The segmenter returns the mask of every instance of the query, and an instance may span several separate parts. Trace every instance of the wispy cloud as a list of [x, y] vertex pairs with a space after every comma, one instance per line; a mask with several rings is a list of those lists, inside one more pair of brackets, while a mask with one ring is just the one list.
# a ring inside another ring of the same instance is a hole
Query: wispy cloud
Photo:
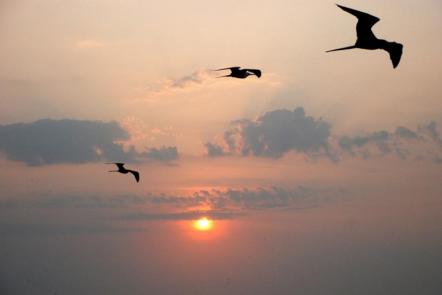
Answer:
[[200, 218], [201, 216], [205, 216], [211, 219], [218, 220], [222, 220], [235, 218], [243, 215], [243, 213], [231, 211], [223, 210], [202, 210], [198, 211], [191, 211], [171, 213], [130, 213], [122, 215], [120, 219], [131, 220], [137, 220], [154, 221], [169, 220], [173, 221], [184, 220], [194, 220]]
[[[217, 220], [223, 220], [239, 218], [257, 211], [270, 210], [302, 210], [316, 208], [338, 200], [346, 195], [345, 191], [335, 188], [318, 188], [300, 186], [292, 188], [273, 187], [250, 189], [246, 188], [240, 189], [231, 188], [220, 190], [216, 189], [195, 191], [191, 194], [163, 194], [165, 193], [135, 195], [131, 194], [111, 196], [58, 193], [34, 193], [29, 197], [0, 198], [0, 234], [5, 236], [28, 235], [45, 235], [116, 234], [146, 230], [138, 224], [130, 223], [140, 221], [177, 221], [194, 220], [204, 216]], [[10, 215], [17, 216], [14, 220], [9, 219]], [[53, 212], [63, 212], [60, 215]]]
[[[145, 89], [149, 98], [168, 94], [179, 91], [190, 91], [195, 90], [201, 87], [223, 82], [225, 83], [229, 82], [235, 85], [234, 82], [239, 83], [245, 81], [238, 81], [238, 79], [227, 78], [221, 79], [215, 79], [222, 74], [209, 69], [200, 69], [188, 74], [180, 77], [160, 80], [150, 84]], [[261, 79], [251, 78], [246, 82], [251, 83], [255, 82], [272, 88], [281, 86], [281, 77], [278, 76], [272, 73], [265, 73]]]
[[82, 235], [86, 234], [90, 235], [105, 234], [118, 234], [136, 232], [146, 230], [142, 228], [128, 227], [119, 227], [112, 225], [98, 225], [94, 224], [86, 225], [76, 225], [56, 224], [24, 223], [12, 224], [2, 223], [0, 226], [0, 234], [3, 236], [53, 236], [76, 235]]
[[201, 69], [189, 74], [181, 77], [161, 80], [148, 86], [147, 89], [150, 95], [160, 95], [168, 93], [171, 91], [177, 91], [190, 90], [203, 85], [208, 82], [214, 77], [213, 73], [209, 70], [205, 69]]
[[292, 188], [274, 187], [250, 189], [246, 188], [240, 189], [230, 188], [222, 190], [215, 189], [211, 190], [202, 190], [196, 191], [189, 195], [171, 194], [166, 194], [162, 193], [156, 194], [148, 193], [144, 195], [122, 195], [107, 197], [92, 195], [64, 194], [60, 195], [46, 194], [25, 198], [4, 199], [0, 200], [0, 209], [41, 208], [102, 209], [116, 209], [140, 207], [140, 206], [151, 209], [158, 208], [172, 209], [174, 210], [179, 209], [187, 211], [192, 210], [200, 210], [200, 208], [207, 208], [207, 210], [246, 210], [299, 207], [310, 207], [340, 197], [345, 193], [341, 190], [336, 188], [318, 188], [302, 186]]

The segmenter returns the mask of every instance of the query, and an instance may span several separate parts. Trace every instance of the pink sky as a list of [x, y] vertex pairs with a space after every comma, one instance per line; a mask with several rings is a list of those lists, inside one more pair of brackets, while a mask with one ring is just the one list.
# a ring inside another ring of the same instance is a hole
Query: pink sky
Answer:
[[[0, 243], [1, 247], [0, 288], [8, 294], [256, 294], [440, 294], [440, 268], [442, 223], [442, 102], [441, 97], [442, 41], [438, 37], [442, 22], [440, 1], [347, 1], [341, 4], [365, 11], [382, 18], [373, 31], [381, 38], [404, 43], [404, 55], [398, 68], [393, 70], [386, 52], [357, 50], [326, 55], [326, 50], [354, 43], [356, 19], [337, 8], [333, 1], [153, 1], [77, 1], [43, 0], [39, 1], [0, 1], [0, 167]], [[209, 70], [236, 65], [262, 69], [263, 77], [242, 80], [214, 78], [219, 74]], [[128, 167], [141, 171], [141, 181], [137, 184], [131, 176], [106, 172], [113, 168], [104, 162], [126, 161]], [[202, 233], [191, 227], [194, 219], [206, 215], [214, 219], [214, 230]], [[210, 142], [219, 154], [211, 158], [206, 144]]]

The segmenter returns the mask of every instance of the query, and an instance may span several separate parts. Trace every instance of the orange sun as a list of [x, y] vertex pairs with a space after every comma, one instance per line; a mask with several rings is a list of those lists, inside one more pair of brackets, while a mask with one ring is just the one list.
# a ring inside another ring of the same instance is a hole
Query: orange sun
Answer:
[[203, 217], [195, 221], [193, 225], [195, 229], [196, 229], [200, 231], [208, 231], [212, 229], [213, 225], [213, 221], [208, 219], [209, 218]]

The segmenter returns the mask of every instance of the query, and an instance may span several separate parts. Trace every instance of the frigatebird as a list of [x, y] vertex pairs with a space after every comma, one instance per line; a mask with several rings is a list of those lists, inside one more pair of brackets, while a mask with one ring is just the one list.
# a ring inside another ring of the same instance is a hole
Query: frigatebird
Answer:
[[342, 6], [337, 4], [338, 7], [347, 12], [353, 15], [359, 19], [356, 26], [357, 36], [357, 40], [355, 45], [327, 51], [328, 52], [351, 49], [356, 48], [372, 50], [378, 49], [382, 49], [388, 52], [394, 68], [396, 68], [400, 62], [403, 50], [403, 45], [399, 43], [386, 41], [387, 40], [379, 39], [377, 38], [372, 31], [372, 27], [380, 20], [379, 18], [366, 13]]
[[239, 67], [227, 67], [229, 68], [225, 68], [214, 70], [215, 71], [229, 70], [232, 72], [228, 75], [222, 76], [216, 78], [228, 77], [232, 77], [242, 79], [246, 78], [251, 75], [254, 75], [258, 77], [259, 79], [261, 76], [261, 70], [257, 69], [242, 69]]
[[139, 176], [139, 172], [137, 171], [127, 169], [124, 167], [125, 163], [105, 163], [108, 164], [115, 164], [118, 168], [118, 170], [112, 170], [108, 172], [118, 172], [123, 174], [132, 173], [138, 183], [140, 178]]

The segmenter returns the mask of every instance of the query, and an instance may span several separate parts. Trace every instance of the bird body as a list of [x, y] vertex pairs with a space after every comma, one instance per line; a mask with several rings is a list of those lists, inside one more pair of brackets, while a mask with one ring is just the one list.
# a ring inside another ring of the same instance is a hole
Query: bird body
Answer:
[[251, 75], [254, 75], [260, 78], [262, 74], [260, 69], [242, 69], [239, 67], [229, 67], [227, 68], [223, 68], [215, 70], [215, 71], [230, 70], [231, 72], [229, 75], [221, 76], [217, 78], [228, 77], [232, 77], [242, 79], [244, 79]]
[[123, 174], [127, 174], [130, 173], [134, 175], [136, 181], [139, 182], [140, 177], [139, 176], [139, 172], [134, 170], [127, 169], [124, 167], [125, 163], [106, 163], [109, 164], [115, 164], [118, 168], [118, 170], [112, 170], [108, 172], [118, 172]]
[[381, 39], [377, 38], [372, 31], [372, 28], [380, 19], [367, 13], [339, 5], [336, 5], [341, 9], [353, 15], [358, 18], [358, 22], [356, 26], [357, 39], [355, 45], [326, 51], [329, 52], [352, 49], [357, 48], [371, 50], [382, 49], [388, 52], [394, 68], [398, 66], [402, 55], [403, 49], [403, 45], [395, 42], [391, 42]]

